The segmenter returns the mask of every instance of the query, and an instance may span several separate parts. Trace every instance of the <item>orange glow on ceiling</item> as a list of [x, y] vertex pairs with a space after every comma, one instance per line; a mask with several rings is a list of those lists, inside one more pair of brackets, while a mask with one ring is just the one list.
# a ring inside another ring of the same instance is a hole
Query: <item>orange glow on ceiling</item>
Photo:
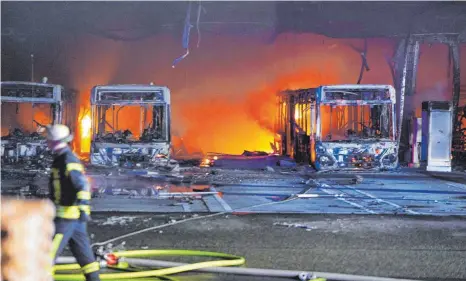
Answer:
[[[328, 84], [353, 84], [357, 81], [361, 64], [360, 54], [351, 48], [348, 43], [358, 47], [363, 47], [363, 40], [340, 40], [312, 34], [280, 34], [272, 45], [256, 37], [229, 36], [205, 34], [199, 48], [192, 48], [189, 55], [174, 68], [170, 68], [173, 60], [183, 53], [179, 39], [169, 35], [161, 35], [135, 42], [122, 42], [86, 35], [79, 37], [68, 49], [68, 56], [76, 59], [65, 61], [63, 65], [67, 67], [69, 79], [64, 85], [78, 90], [77, 107], [83, 112], [90, 109], [90, 91], [93, 86], [107, 84], [154, 84], [167, 86], [171, 89], [172, 139], [175, 150], [183, 147], [188, 153], [205, 152], [241, 153], [245, 150], [257, 150], [270, 151], [270, 144], [274, 139], [274, 125], [276, 113], [276, 92], [280, 90], [312, 87]], [[364, 73], [362, 83], [381, 84], [394, 84], [385, 58], [393, 53], [395, 42], [383, 39], [369, 39], [367, 58], [371, 71]], [[120, 129], [126, 126], [136, 135], [139, 131], [139, 125], [134, 125], [130, 118], [139, 113], [139, 108], [121, 110], [126, 118], [119, 119]], [[434, 69], [419, 71], [418, 88], [425, 91]], [[80, 123], [75, 133], [83, 137], [89, 125]], [[441, 81], [452, 81], [440, 70], [436, 73]], [[446, 60], [446, 54], [436, 60]], [[421, 61], [430, 59], [423, 55]], [[85, 142], [77, 146], [89, 146]], [[431, 50], [429, 56], [436, 56]]]

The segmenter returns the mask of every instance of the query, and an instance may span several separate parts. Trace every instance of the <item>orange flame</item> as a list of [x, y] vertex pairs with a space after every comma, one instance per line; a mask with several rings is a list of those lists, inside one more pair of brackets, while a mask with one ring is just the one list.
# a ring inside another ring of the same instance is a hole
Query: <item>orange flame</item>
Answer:
[[89, 153], [90, 151], [91, 130], [91, 119], [89, 111], [87, 111], [87, 112], [83, 117], [79, 125], [80, 129], [80, 149], [81, 153]]

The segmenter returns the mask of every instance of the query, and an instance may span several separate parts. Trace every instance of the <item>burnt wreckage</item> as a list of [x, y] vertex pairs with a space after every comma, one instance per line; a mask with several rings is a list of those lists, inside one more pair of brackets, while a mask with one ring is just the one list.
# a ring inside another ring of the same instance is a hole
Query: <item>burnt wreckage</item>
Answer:
[[292, 156], [297, 162], [309, 163], [319, 170], [352, 169], [394, 169], [398, 164], [398, 147], [396, 139], [396, 115], [395, 111], [396, 97], [394, 88], [389, 85], [334, 85], [315, 88], [283, 91], [278, 94], [278, 104], [279, 108], [276, 125], [277, 138], [275, 145], [280, 148], [280, 154]]
[[52, 158], [47, 146], [45, 137], [40, 133], [40, 129], [48, 124], [68, 123], [64, 115], [65, 107], [69, 115], [73, 111], [68, 104], [65, 103], [64, 94], [64, 87], [57, 85], [44, 83], [24, 82], [1, 82], [2, 124], [1, 149], [1, 160], [3, 168], [20, 166], [24, 170], [44, 169], [48, 167]]
[[151, 85], [108, 85], [94, 87], [91, 94], [92, 126], [90, 161], [92, 165], [113, 167], [136, 168], [145, 168], [170, 162], [170, 93], [169, 88]]

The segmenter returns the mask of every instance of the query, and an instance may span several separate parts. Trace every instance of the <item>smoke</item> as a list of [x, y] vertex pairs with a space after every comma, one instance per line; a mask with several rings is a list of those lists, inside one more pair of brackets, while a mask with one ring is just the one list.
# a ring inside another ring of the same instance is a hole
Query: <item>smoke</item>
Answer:
[[[420, 56], [418, 70], [416, 90], [414, 95], [406, 97], [405, 102], [405, 108], [406, 112], [414, 112], [417, 117], [421, 117], [422, 106], [422, 102], [427, 101], [451, 101], [452, 97], [452, 77], [448, 77], [448, 68], [451, 67], [448, 63], [448, 46], [443, 44], [436, 44], [432, 45], [426, 44], [420, 45]], [[450, 75], [452, 75], [452, 71], [450, 71]]]
[[[175, 146], [184, 145], [189, 152], [201, 151], [206, 152], [213, 151], [229, 153], [240, 153], [244, 150], [270, 150], [269, 142], [273, 140], [273, 129], [276, 106], [275, 94], [280, 90], [313, 87], [325, 84], [353, 84], [357, 81], [361, 64], [361, 56], [349, 44], [358, 47], [363, 47], [363, 40], [339, 40], [313, 34], [283, 34], [277, 37], [273, 44], [267, 44], [260, 38], [206, 34], [203, 38], [201, 47], [193, 50], [174, 70], [171, 66], [172, 62], [183, 50], [178, 37], [162, 35], [135, 42], [123, 42], [87, 35], [76, 38], [64, 38], [67, 52], [60, 64], [60, 72], [69, 78], [65, 81], [58, 81], [49, 73], [40, 74], [49, 77], [52, 82], [60, 83], [78, 90], [77, 108], [82, 112], [90, 107], [89, 94], [92, 86], [102, 84], [147, 84], [151, 82], [169, 87], [171, 91], [172, 123], [172, 133], [176, 134]], [[365, 73], [361, 83], [384, 84], [393, 84], [385, 56], [393, 52], [394, 42], [384, 39], [369, 39], [367, 59], [371, 71]], [[444, 96], [443, 85], [447, 85], [443, 78], [438, 85], [432, 83], [434, 74], [443, 77], [446, 71], [442, 70], [445, 64], [438, 62], [447, 57], [423, 48], [418, 79], [418, 93], [434, 98], [437, 92]], [[415, 100], [411, 106], [418, 109], [420, 100]], [[126, 121], [136, 118], [131, 110]], [[424, 60], [431, 64], [426, 66]]]

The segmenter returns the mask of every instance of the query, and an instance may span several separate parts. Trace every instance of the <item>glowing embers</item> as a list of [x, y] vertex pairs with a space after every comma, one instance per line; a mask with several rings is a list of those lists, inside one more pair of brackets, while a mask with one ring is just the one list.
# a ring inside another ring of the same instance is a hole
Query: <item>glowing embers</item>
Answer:
[[374, 165], [375, 160], [373, 156], [369, 154], [365, 153], [361, 154], [357, 154], [352, 156], [351, 159], [351, 164], [358, 168], [372, 168]]
[[214, 164], [217, 159], [218, 161], [218, 156], [206, 156], [202, 161], [200, 165], [200, 167], [212, 167]]

